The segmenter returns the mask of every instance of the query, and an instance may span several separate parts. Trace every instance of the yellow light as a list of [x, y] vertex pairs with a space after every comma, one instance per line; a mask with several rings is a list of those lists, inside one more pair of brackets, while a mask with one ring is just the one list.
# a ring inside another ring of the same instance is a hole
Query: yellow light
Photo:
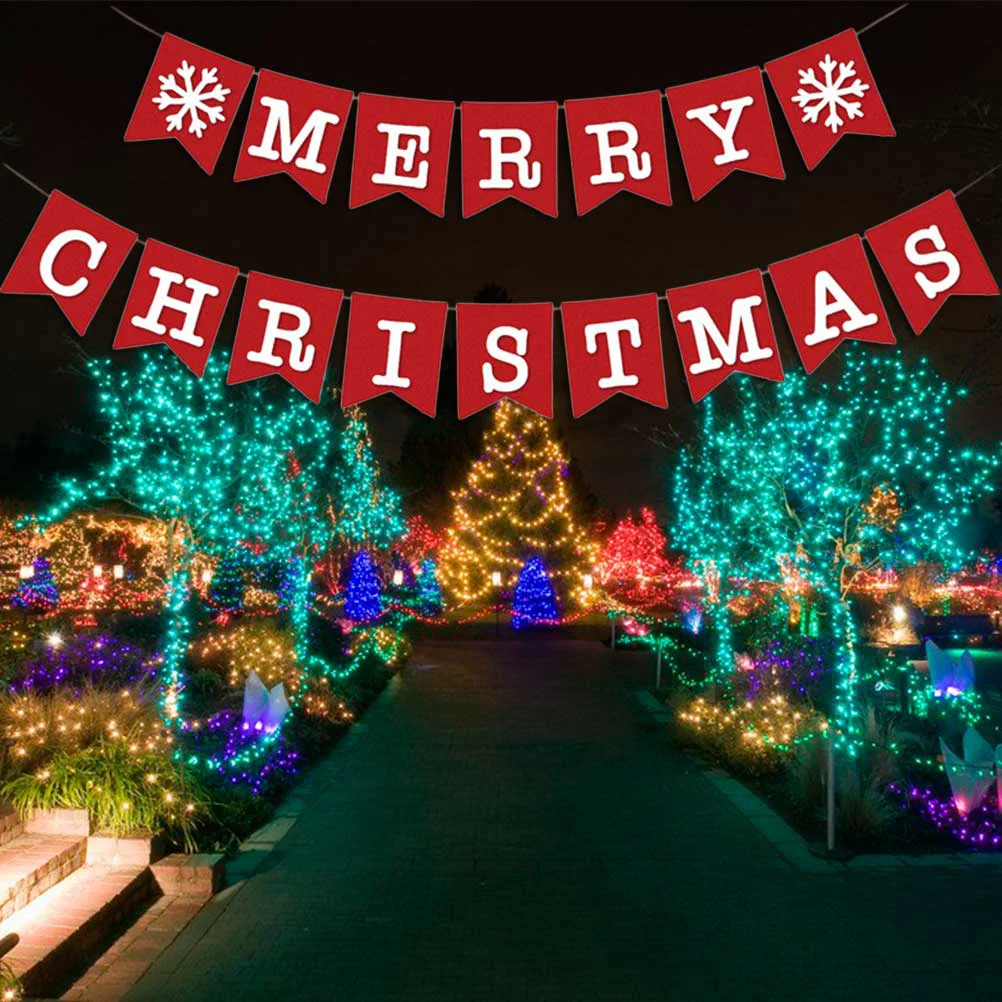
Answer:
[[398, 569], [394, 571], [392, 579], [394, 585], [399, 586], [403, 584], [404, 574], [403, 576], [403, 571]]
[[121, 564], [115, 564], [113, 567], [113, 578], [116, 580], [120, 580], [124, 578], [125, 572], [124, 566]]
[[27, 580], [34, 577], [34, 565], [21, 565], [19, 569], [19, 578], [23, 580]]
[[905, 622], [907, 615], [905, 608], [901, 605], [895, 605], [892, 610], [892, 614], [894, 622], [900, 624]]
[[49, 646], [53, 649], [58, 649], [63, 645], [64, 641], [62, 635], [57, 632], [52, 632], [47, 636], [46, 640]]
[[103, 575], [103, 566], [100, 564], [94, 564], [92, 571], [92, 576], [95, 578], [101, 578]]

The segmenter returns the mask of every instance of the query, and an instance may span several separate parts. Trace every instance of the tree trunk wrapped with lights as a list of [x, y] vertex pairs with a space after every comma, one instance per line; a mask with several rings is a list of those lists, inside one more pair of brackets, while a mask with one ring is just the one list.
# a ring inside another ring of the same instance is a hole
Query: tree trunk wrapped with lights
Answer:
[[496, 405], [493, 424], [485, 434], [482, 452], [469, 469], [466, 485], [453, 493], [453, 515], [439, 561], [439, 581], [453, 605], [495, 601], [499, 590], [513, 588], [527, 559], [535, 555], [543, 559], [563, 608], [587, 603], [598, 549], [575, 517], [568, 481], [568, 460], [546, 420], [514, 403], [503, 401]]

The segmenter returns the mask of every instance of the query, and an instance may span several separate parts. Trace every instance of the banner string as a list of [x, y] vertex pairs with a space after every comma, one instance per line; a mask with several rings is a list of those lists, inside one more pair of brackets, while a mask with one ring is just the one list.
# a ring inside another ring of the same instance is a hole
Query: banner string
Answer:
[[[993, 175], [1002, 168], [1002, 162], [998, 162], [958, 190], [953, 193], [956, 198], [969, 191]], [[3, 161], [2, 166], [11, 174], [39, 194], [46, 198], [52, 193], [10, 165]], [[351, 291], [344, 291], [343, 299], [346, 303], [351, 301], [352, 295]], [[249, 273], [240, 269], [237, 275], [245, 280], [249, 277]], [[667, 302], [667, 294], [661, 293], [656, 297], [659, 302]], [[745, 269], [756, 270], [764, 277], [768, 275], [768, 269]], [[147, 240], [137, 236], [137, 244], [145, 246]], [[448, 303], [448, 312], [455, 312], [456, 304]], [[561, 308], [559, 303], [553, 303], [554, 310], [559, 313]]]
[[[113, 4], [109, 6], [111, 10], [136, 27], [161, 40], [165, 34], [149, 26], [127, 13], [119, 7]], [[861, 35], [910, 6], [910, 2], [903, 2], [862, 27], [856, 30], [857, 36]], [[353, 92], [351, 103], [353, 105], [357, 103], [359, 96], [359, 92]], [[663, 102], [667, 100], [667, 94], [661, 88], [660, 97]], [[562, 111], [565, 107], [565, 101], [559, 101], [556, 106]], [[251, 75], [251, 79], [258, 76], [260, 71], [255, 67]], [[461, 110], [461, 102], [453, 102], [455, 110]]]

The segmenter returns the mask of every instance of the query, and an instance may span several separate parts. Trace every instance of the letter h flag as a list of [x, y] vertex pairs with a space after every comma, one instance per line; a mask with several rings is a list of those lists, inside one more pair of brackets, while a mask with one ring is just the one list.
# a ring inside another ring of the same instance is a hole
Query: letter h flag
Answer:
[[732, 373], [738, 372], [775, 381], [783, 381], [783, 370], [767, 304], [761, 272], [753, 270], [731, 276], [667, 291], [667, 297], [691, 398], [696, 403], [717, 387]]

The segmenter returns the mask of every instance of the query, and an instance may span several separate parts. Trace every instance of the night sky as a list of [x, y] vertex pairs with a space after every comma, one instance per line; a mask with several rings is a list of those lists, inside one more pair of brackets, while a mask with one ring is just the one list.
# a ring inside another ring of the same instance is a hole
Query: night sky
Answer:
[[[696, 205], [691, 202], [674, 134], [666, 130], [674, 206], [666, 208], [623, 194], [579, 219], [574, 213], [568, 154], [561, 118], [559, 219], [551, 219], [511, 200], [464, 222], [460, 210], [458, 118], [454, 135], [446, 219], [439, 219], [398, 195], [356, 210], [347, 210], [354, 118], [349, 121], [328, 204], [321, 207], [285, 176], [236, 184], [231, 179], [253, 87], [247, 92], [214, 175], [209, 178], [174, 141], [125, 144], [122, 137], [158, 41], [97, 4], [4, 5], [0, 10], [0, 124], [9, 121], [21, 142], [0, 156], [46, 189], [56, 188], [138, 232], [228, 263], [311, 283], [414, 298], [469, 300], [489, 281], [503, 286], [515, 301], [582, 299], [657, 291], [759, 267], [860, 231], [951, 187], [956, 190], [1002, 159], [1000, 123], [1002, 8], [992, 4], [914, 4], [861, 37], [867, 58], [898, 134], [895, 139], [848, 136], [810, 173], [805, 169], [771, 91], [766, 87], [787, 174], [783, 182], [736, 173]], [[417, 4], [125, 4], [126, 11], [148, 24], [259, 67], [360, 91], [438, 99], [523, 100], [587, 97], [663, 88], [753, 66], [878, 17], [895, 4]], [[107, 352], [139, 258], [137, 247], [84, 339], [78, 339], [51, 299], [0, 296], [0, 323], [6, 355], [0, 378], [6, 418], [0, 435], [12, 440], [44, 420], [85, 430], [95, 421], [85, 381], [72, 369], [78, 345], [93, 354]], [[661, 311], [670, 408], [667, 414], [620, 397], [577, 421], [571, 420], [558, 322], [556, 342], [557, 421], [587, 481], [603, 504], [620, 510], [646, 503], [665, 509], [668, 454], [641, 432], [654, 428], [687, 434], [693, 416], [667, 314]], [[995, 346], [1002, 306], [998, 299], [953, 299], [919, 340], [911, 334], [885, 283], [877, 276], [893, 325], [908, 352], [926, 352], [942, 372], [970, 384], [973, 395], [961, 406], [964, 432], [978, 436], [1002, 435], [1002, 362]], [[0, 269], [6, 272], [42, 206], [42, 197], [0, 170]], [[1002, 274], [1002, 171], [960, 200], [993, 273]], [[394, 459], [413, 411], [393, 398], [366, 405], [382, 454]], [[770, 302], [787, 369], [799, 366], [771, 289]], [[237, 283], [216, 349], [231, 344], [243, 288]], [[336, 385], [341, 370], [347, 310], [343, 310], [326, 385]], [[838, 378], [837, 359], [814, 378]]]

